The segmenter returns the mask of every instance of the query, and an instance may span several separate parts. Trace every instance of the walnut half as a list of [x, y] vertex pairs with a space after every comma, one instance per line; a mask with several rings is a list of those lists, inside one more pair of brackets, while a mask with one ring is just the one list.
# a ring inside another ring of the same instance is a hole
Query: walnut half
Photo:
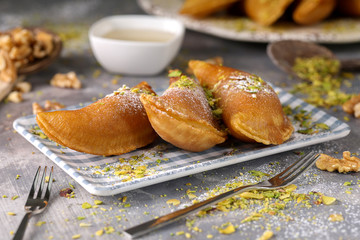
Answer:
[[316, 161], [316, 165], [319, 169], [324, 170], [326, 170], [330, 172], [337, 171], [341, 173], [351, 172], [349, 171], [359, 172], [360, 170], [360, 159], [356, 157], [351, 155], [349, 151], [345, 151], [344, 153], [343, 151], [343, 159], [337, 159], [325, 154], [321, 154], [319, 159]]
[[54, 86], [62, 88], [72, 88], [77, 89], [81, 88], [81, 83], [77, 76], [75, 72], [70, 72], [66, 74], [56, 73], [49, 83], [53, 86]]
[[7, 52], [3, 50], [0, 49], [0, 81], [6, 82], [10, 83], [15, 81], [17, 77], [17, 72], [14, 65]]
[[360, 118], [360, 94], [355, 96], [354, 96], [349, 100], [342, 105], [343, 110], [347, 113], [352, 114], [357, 118]]
[[43, 107], [39, 104], [37, 102], [33, 102], [32, 106], [33, 112], [34, 115], [39, 114], [37, 113], [44, 112], [54, 110], [58, 110], [63, 108], [66, 106], [60, 103], [59, 102], [46, 100], [45, 103], [44, 107]]

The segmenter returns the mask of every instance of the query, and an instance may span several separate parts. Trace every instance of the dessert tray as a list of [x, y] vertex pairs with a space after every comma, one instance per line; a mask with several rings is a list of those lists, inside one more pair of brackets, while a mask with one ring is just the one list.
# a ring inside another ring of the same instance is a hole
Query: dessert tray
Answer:
[[164, 16], [180, 20], [185, 26], [189, 29], [227, 39], [242, 41], [259, 42], [269, 42], [281, 40], [292, 39], [322, 43], [337, 43], [341, 44], [345, 43], [360, 42], [360, 19], [352, 18], [338, 18], [328, 19], [318, 24], [307, 26], [300, 26], [290, 22], [280, 22], [268, 27], [262, 27], [251, 21], [248, 18], [239, 16], [213, 16], [202, 19], [197, 19], [177, 13], [185, 0], [138, 0], [138, 4], [146, 13], [159, 16]]
[[[206, 151], [194, 153], [179, 149], [161, 140], [143, 148], [122, 155], [109, 157], [92, 155], [79, 152], [61, 146], [45, 137], [36, 125], [35, 115], [24, 116], [14, 121], [13, 126], [15, 130], [67, 173], [91, 194], [102, 196], [112, 195], [170, 180], [193, 174], [271, 155], [344, 137], [350, 133], [350, 127], [345, 123], [310, 105], [279, 88], [273, 87], [279, 95], [280, 100], [283, 106], [287, 106], [295, 112], [305, 112], [310, 113], [313, 124], [326, 124], [329, 128], [310, 135], [298, 133], [300, 125], [294, 122], [295, 130], [291, 138], [283, 144], [275, 146], [267, 146], [259, 144], [249, 144], [229, 139], [223, 144], [214, 147]], [[77, 109], [81, 106], [75, 106], [67, 109]]]

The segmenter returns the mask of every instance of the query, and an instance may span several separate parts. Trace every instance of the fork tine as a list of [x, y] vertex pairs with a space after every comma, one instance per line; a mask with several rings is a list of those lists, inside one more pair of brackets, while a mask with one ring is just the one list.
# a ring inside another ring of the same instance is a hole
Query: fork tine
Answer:
[[312, 152], [307, 153], [305, 156], [304, 156], [292, 164], [279, 174], [276, 176], [280, 178], [284, 178], [287, 177], [282, 175], [290, 173], [293, 171], [299, 168], [300, 165], [303, 164], [304, 160], [308, 159], [311, 156], [315, 154]]
[[47, 170], [47, 166], [45, 166], [41, 179], [40, 183], [40, 187], [37, 194], [36, 198], [39, 199], [42, 197], [42, 193], [44, 189], [45, 179], [46, 172]]
[[305, 157], [300, 160], [303, 160], [300, 165], [299, 164], [297, 169], [292, 169], [286, 176], [282, 177], [286, 185], [287, 184], [291, 182], [301, 174], [305, 171], [312, 166], [315, 161], [320, 155], [318, 154], [313, 154], [310, 156], [306, 155], [306, 159]]
[[53, 171], [53, 167], [52, 165], [50, 172], [49, 178], [49, 182], [48, 182], [45, 194], [45, 200], [47, 200], [48, 201], [50, 197], [50, 193], [53, 180], [52, 177]]
[[28, 199], [34, 198], [35, 190], [37, 185], [39, 174], [41, 167], [42, 166], [39, 166], [37, 171], [34, 177], [30, 192], [29, 191]]

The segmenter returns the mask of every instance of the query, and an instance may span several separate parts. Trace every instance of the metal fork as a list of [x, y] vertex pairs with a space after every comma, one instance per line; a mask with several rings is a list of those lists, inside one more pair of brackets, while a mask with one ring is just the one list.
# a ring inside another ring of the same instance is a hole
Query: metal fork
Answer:
[[41, 179], [39, 184], [39, 174], [42, 166], [39, 166], [34, 178], [27, 200], [25, 204], [25, 209], [26, 213], [17, 230], [14, 236], [13, 240], [19, 240], [23, 238], [24, 234], [30, 218], [33, 215], [39, 214], [39, 213], [43, 212], [48, 204], [53, 178], [52, 180], [53, 168], [52, 166], [51, 168], [46, 188], [45, 194], [43, 194], [46, 181], [47, 181], [46, 177], [47, 166], [45, 166]]
[[160, 217], [130, 228], [124, 230], [124, 234], [129, 238], [136, 238], [146, 234], [156, 229], [158, 229], [171, 223], [198, 210], [208, 207], [233, 196], [245, 191], [257, 189], [275, 189], [289, 185], [292, 182], [300, 175], [305, 171], [312, 166], [312, 165], [318, 158], [321, 154], [315, 154], [312, 152], [310, 152], [294, 163], [277, 175], [272, 178], [258, 183], [254, 185], [242, 186], [235, 189], [231, 190], [185, 208]]

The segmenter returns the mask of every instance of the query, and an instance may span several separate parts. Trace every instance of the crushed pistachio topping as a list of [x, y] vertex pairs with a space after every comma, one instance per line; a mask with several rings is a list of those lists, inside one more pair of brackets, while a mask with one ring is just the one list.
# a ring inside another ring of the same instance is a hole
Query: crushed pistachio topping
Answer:
[[266, 231], [261, 235], [263, 236], [261, 236], [256, 240], [267, 240], [273, 237], [274, 233], [271, 231], [268, 230]]
[[34, 225], [37, 226], [41, 226], [45, 224], [47, 222], [43, 221], [39, 221]]
[[[46, 176], [45, 178], [45, 182], [48, 183], [50, 180], [50, 176]], [[55, 178], [52, 178], [52, 182], [55, 182], [56, 181]]]
[[84, 209], [88, 209], [93, 207], [92, 206], [90, 203], [86, 202], [85, 201], [82, 205], [83, 210]]
[[227, 222], [229, 223], [226, 223], [222, 225], [220, 225], [222, 226], [218, 229], [219, 233], [224, 234], [231, 234], [235, 232], [236, 230], [236, 229], [231, 222]]
[[175, 82], [171, 84], [169, 88], [191, 88], [189, 89], [196, 87], [197, 85], [194, 81], [194, 80], [189, 77], [185, 76], [186, 75], [181, 75], [181, 77]]
[[108, 97], [109, 96], [119, 95], [123, 95], [128, 92], [137, 93], [151, 94], [152, 95], [153, 93], [145, 89], [136, 88], [136, 87], [131, 88], [124, 84], [122, 87], [114, 91], [110, 94], [106, 96]]
[[165, 202], [169, 205], [178, 206], [180, 203], [180, 201], [176, 199], [170, 199]]
[[89, 227], [93, 225], [89, 223], [88, 223], [80, 223], [79, 226], [82, 227]]
[[307, 111], [303, 109], [298, 109], [302, 106], [298, 106], [293, 109], [289, 106], [284, 106], [283, 109], [285, 114], [291, 118], [292, 118], [293, 122], [299, 126], [299, 128], [297, 131], [298, 133], [307, 134], [309, 135], [329, 130], [330, 128], [327, 124], [323, 123], [317, 123], [313, 121], [312, 116], [312, 112]]
[[15, 200], [20, 197], [17, 195], [13, 196], [11, 199], [11, 200]]
[[111, 178], [115, 178], [119, 179], [123, 182], [131, 181], [135, 179], [142, 178], [155, 174], [158, 170], [162, 168], [162, 163], [168, 162], [170, 158], [163, 157], [163, 153], [162, 151], [167, 146], [163, 144], [160, 144], [155, 147], [141, 154], [118, 158], [118, 161], [113, 163], [99, 166], [90, 166], [86, 167], [78, 168], [79, 171], [87, 172], [87, 174], [91, 174]]
[[331, 214], [329, 217], [329, 221], [335, 222], [340, 221], [344, 221], [344, 217], [340, 214]]
[[39, 126], [35, 125], [31, 128], [30, 127], [30, 131], [29, 129], [30, 133], [31, 133], [38, 136], [42, 139], [46, 139], [48, 138], [42, 131]]
[[168, 77], [180, 77], [182, 75], [182, 71], [178, 70], [173, 70], [169, 72]]
[[104, 231], [105, 230], [101, 229], [95, 232], [96, 237], [97, 236], [102, 236], [104, 232]]
[[212, 112], [216, 119], [221, 119], [222, 111], [222, 109], [218, 107], [218, 100], [220, 99], [216, 99], [213, 95], [213, 90], [211, 90], [205, 87], [203, 87], [205, 94], [207, 100], [212, 110]]
[[336, 198], [323, 195], [322, 196], [322, 200], [323, 204], [328, 205], [329, 205], [333, 204], [336, 200]]
[[[346, 85], [351, 85], [351, 83], [344, 81], [342, 77], [337, 76], [340, 70], [340, 62], [336, 60], [319, 57], [314, 57], [310, 58], [296, 58], [293, 69], [299, 78], [307, 80], [295, 85], [292, 91], [294, 93], [302, 93], [307, 95], [305, 101], [316, 106], [327, 107], [341, 105], [351, 98], [352, 95], [339, 90], [343, 82]], [[343, 75], [343, 77], [350, 77], [347, 75]]]
[[81, 235], [80, 234], [76, 234], [72, 236], [72, 239], [77, 239], [81, 238]]
[[295, 59], [295, 64], [294, 62], [293, 71], [295, 72], [299, 78], [313, 82], [320, 80], [329, 76], [330, 75], [331, 76], [335, 75], [339, 72], [340, 68], [340, 63], [338, 60], [315, 56], [316, 57], [306, 58], [301, 58], [299, 57]]
[[[201, 210], [197, 215], [199, 217], [203, 217], [208, 214], [214, 214], [215, 211], [220, 211], [225, 213], [239, 209], [247, 215], [239, 221], [243, 224], [255, 221], [261, 221], [266, 219], [270, 216], [276, 216], [282, 218], [286, 221], [292, 220], [292, 216], [290, 210], [297, 207], [304, 208], [310, 208], [317, 205], [329, 205], [334, 203], [336, 199], [318, 192], [300, 193], [296, 193], [297, 186], [293, 184], [276, 190], [253, 190], [242, 193], [218, 203], [213, 207]], [[265, 176], [260, 172], [252, 172], [255, 176], [249, 175], [252, 173], [248, 172], [244, 182], [234, 179], [224, 187], [218, 187], [206, 193], [206, 198], [212, 197], [240, 186], [247, 185], [253, 183], [250, 176], [254, 179]], [[222, 227], [218, 229], [226, 229]]]

